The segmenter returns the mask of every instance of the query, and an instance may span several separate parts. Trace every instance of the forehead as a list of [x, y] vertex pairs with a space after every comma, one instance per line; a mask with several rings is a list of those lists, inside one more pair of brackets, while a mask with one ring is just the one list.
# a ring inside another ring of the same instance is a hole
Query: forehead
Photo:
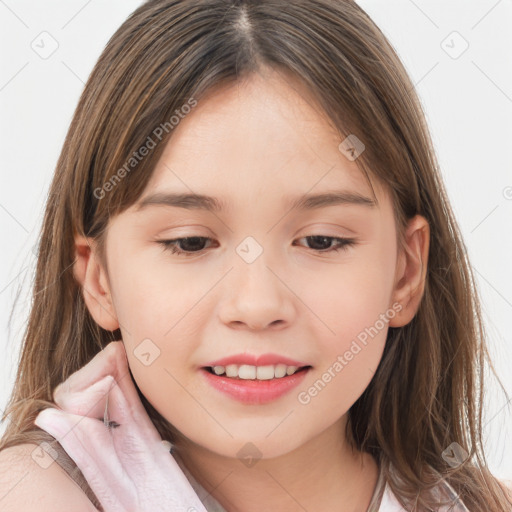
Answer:
[[[339, 149], [340, 135], [325, 116], [310, 93], [296, 80], [287, 75], [267, 70], [265, 75], [255, 74], [244, 80], [212, 91], [199, 100], [197, 104], [175, 127], [143, 196], [159, 191], [205, 194], [220, 198], [226, 206], [235, 192], [238, 197], [253, 201], [257, 197], [290, 197], [333, 189], [344, 189], [373, 197], [373, 192], [355, 161], [350, 161]], [[375, 190], [380, 203], [379, 191]]]

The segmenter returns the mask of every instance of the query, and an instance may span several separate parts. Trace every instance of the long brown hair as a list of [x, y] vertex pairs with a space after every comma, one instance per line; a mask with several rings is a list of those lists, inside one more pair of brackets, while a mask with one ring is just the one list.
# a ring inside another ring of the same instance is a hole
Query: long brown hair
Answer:
[[[51, 442], [59, 452], [58, 462], [81, 486], [98, 509], [99, 504], [80, 471], [54, 439], [32, 423], [40, 410], [52, 405], [52, 390], [112, 340], [121, 339], [121, 333], [102, 330], [92, 319], [83, 300], [82, 291], [73, 274], [75, 234], [96, 238], [101, 249], [109, 219], [132, 205], [143, 192], [166, 142], [172, 135], [171, 117], [186, 113], [184, 106], [200, 100], [213, 88], [225, 86], [267, 66], [294, 77], [307, 87], [342, 138], [355, 133], [367, 148], [356, 161], [362, 172], [385, 183], [391, 195], [400, 236], [408, 219], [419, 213], [429, 221], [431, 235], [425, 291], [416, 317], [403, 328], [390, 328], [383, 357], [370, 385], [350, 410], [346, 435], [359, 450], [371, 453], [379, 462], [393, 491], [408, 510], [422, 511], [439, 506], [431, 491], [442, 475], [471, 510], [502, 512], [511, 509], [504, 490], [488, 469], [482, 446], [483, 374], [486, 361], [495, 372], [487, 352], [478, 296], [467, 252], [445, 192], [422, 108], [413, 85], [394, 49], [376, 25], [353, 0], [150, 0], [137, 9], [111, 38], [90, 75], [69, 128], [50, 189], [42, 227], [31, 309], [14, 389], [3, 419], [10, 417], [0, 448], [26, 443]], [[139, 393], [147, 411], [164, 439], [175, 439], [176, 431]], [[470, 456], [454, 469], [446, 463], [441, 454], [452, 443], [458, 443]], [[131, 160], [150, 140], [155, 143], [145, 158]]]

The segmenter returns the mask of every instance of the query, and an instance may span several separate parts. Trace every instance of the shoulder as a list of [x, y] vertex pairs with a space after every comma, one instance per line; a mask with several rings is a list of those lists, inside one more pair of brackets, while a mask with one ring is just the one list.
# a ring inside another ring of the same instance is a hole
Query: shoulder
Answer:
[[19, 512], [37, 510], [41, 512], [68, 512], [72, 502], [74, 512], [97, 512], [97, 510], [77, 484], [55, 460], [38, 445], [27, 443], [3, 449], [0, 453], [0, 509], [5, 512]]

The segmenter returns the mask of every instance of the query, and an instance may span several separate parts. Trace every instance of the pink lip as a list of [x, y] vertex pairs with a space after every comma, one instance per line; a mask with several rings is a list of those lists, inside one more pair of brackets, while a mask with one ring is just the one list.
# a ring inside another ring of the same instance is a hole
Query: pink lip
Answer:
[[283, 364], [290, 366], [300, 367], [307, 366], [309, 364], [296, 361], [280, 355], [271, 353], [263, 354], [258, 356], [244, 353], [226, 357], [206, 364], [207, 367], [220, 366], [226, 366], [230, 364], [259, 366]]
[[308, 368], [286, 377], [268, 380], [249, 380], [229, 378], [224, 376], [218, 376], [203, 368], [201, 372], [212, 387], [238, 401], [249, 405], [264, 404], [272, 401], [282, 396], [301, 383], [311, 368]]

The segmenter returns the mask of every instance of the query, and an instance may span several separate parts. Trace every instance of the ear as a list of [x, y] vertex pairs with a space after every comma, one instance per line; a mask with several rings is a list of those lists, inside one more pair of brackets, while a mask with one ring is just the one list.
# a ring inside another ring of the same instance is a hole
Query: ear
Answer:
[[100, 261], [94, 240], [78, 235], [75, 238], [75, 259], [73, 271], [76, 280], [81, 286], [85, 303], [91, 315], [98, 325], [106, 330], [112, 331], [119, 328], [119, 324], [113, 304], [107, 272]]
[[424, 292], [427, 269], [430, 234], [429, 222], [422, 216], [416, 215], [408, 223], [404, 236], [405, 247], [399, 248], [395, 277], [395, 285], [393, 293], [392, 303], [400, 303], [402, 308], [389, 322], [390, 327], [401, 327], [409, 323], [415, 315], [419, 307]]

